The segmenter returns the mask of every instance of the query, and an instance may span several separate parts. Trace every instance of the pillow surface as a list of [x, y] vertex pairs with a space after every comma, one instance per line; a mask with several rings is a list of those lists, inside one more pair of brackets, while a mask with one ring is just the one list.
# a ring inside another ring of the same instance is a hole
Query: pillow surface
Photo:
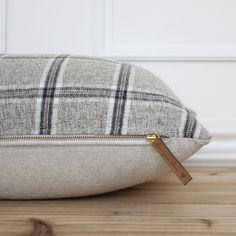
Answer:
[[165, 162], [145, 138], [147, 134], [158, 133], [175, 156], [181, 162], [189, 157], [204, 145], [210, 141], [210, 136], [206, 129], [196, 120], [195, 113], [185, 107], [164, 82], [150, 72], [136, 66], [114, 61], [91, 57], [68, 55], [0, 55], [0, 198], [22, 199], [68, 197], [82, 196], [107, 192], [127, 187], [150, 180], [158, 176], [167, 169]]

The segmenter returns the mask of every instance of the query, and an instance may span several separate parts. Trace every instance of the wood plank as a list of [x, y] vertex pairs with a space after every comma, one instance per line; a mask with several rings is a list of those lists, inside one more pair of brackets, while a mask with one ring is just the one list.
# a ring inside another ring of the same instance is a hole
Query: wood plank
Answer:
[[197, 235], [230, 235], [236, 236], [236, 169], [232, 168], [190, 168], [190, 171], [194, 178], [194, 180], [186, 186], [182, 186], [172, 173], [168, 173], [159, 179], [124, 190], [102, 195], [82, 198], [35, 201], [0, 201], [0, 236], [33, 235], [43, 236], [56, 235], [126, 235]]

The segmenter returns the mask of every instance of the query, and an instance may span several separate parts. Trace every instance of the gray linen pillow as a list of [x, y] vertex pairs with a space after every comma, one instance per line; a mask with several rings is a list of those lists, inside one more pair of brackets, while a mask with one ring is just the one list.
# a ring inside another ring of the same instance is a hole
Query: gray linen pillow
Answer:
[[[170, 156], [169, 149], [181, 163], [210, 141], [210, 135], [202, 125], [196, 120], [195, 113], [185, 107], [164, 82], [150, 72], [136, 66], [114, 61], [90, 57], [70, 55], [1, 55], [0, 62], [0, 198], [17, 199], [51, 198], [83, 196], [107, 192], [135, 185], [155, 178], [168, 169], [163, 157], [162, 150]], [[156, 145], [157, 152], [145, 136], [154, 133], [158, 133], [164, 143], [163, 150]], [[177, 161], [173, 167], [182, 168]]]

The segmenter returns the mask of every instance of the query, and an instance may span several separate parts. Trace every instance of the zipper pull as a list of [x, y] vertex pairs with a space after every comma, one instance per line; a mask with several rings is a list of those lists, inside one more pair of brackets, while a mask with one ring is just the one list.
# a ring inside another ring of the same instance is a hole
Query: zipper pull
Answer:
[[158, 152], [159, 152], [163, 159], [170, 168], [183, 184], [186, 185], [192, 178], [185, 168], [182, 165], [174, 155], [169, 149], [162, 139], [159, 135], [160, 134], [152, 133], [154, 134], [149, 134], [148, 133], [147, 138], [149, 141]]

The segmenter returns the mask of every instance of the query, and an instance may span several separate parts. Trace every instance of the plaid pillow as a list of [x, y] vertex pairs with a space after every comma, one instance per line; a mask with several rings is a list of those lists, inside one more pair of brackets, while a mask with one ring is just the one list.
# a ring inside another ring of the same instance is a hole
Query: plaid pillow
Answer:
[[0, 55], [0, 199], [18, 199], [76, 197], [107, 192], [135, 185], [155, 178], [165, 171], [168, 164], [172, 170], [185, 185], [192, 178], [180, 163], [189, 157], [204, 145], [210, 141], [210, 135], [202, 125], [196, 120], [195, 113], [185, 107], [164, 82], [150, 72], [136, 66], [104, 59], [69, 55]]
[[76, 134], [97, 135], [139, 135], [157, 131], [161, 136], [172, 137], [182, 137], [198, 139], [210, 139], [209, 135], [205, 128], [196, 120], [195, 114], [185, 107], [165, 83], [150, 72], [136, 66], [108, 60], [81, 56], [61, 55], [2, 55], [0, 61], [0, 135], [72, 135]]

